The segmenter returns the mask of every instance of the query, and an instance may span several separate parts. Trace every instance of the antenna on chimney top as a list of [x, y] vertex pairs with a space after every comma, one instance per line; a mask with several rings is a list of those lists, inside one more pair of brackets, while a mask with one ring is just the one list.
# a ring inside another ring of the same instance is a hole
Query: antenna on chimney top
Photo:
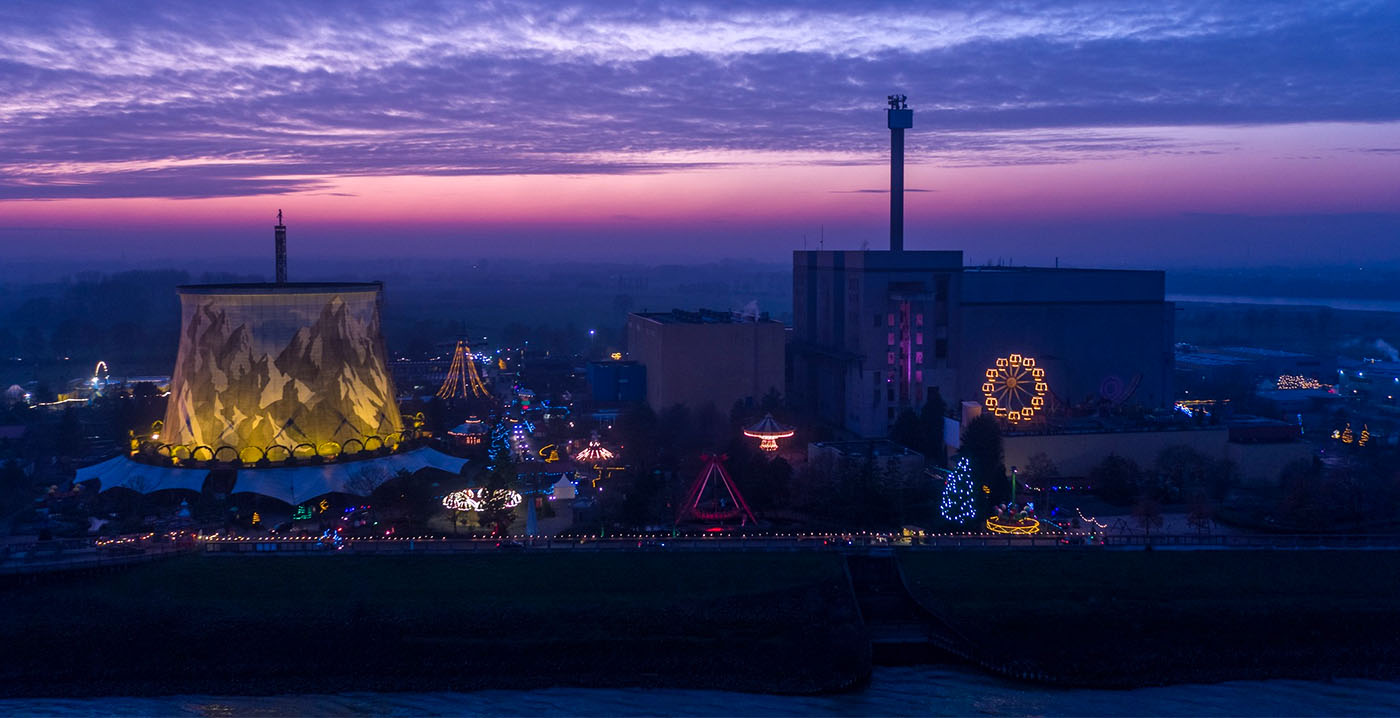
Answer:
[[887, 123], [891, 133], [891, 143], [890, 224], [890, 250], [896, 252], [903, 251], [904, 157], [904, 130], [912, 127], [912, 111], [906, 107], [907, 96], [900, 94], [887, 96]]
[[278, 209], [277, 224], [274, 228], [275, 244], [275, 269], [276, 283], [287, 283], [286, 253], [286, 228], [283, 222], [282, 210]]

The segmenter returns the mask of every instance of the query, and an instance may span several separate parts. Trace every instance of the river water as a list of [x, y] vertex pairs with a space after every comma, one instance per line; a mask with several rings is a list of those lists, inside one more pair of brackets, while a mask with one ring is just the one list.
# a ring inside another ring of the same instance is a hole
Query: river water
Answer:
[[1340, 716], [1400, 715], [1400, 683], [1353, 679], [1328, 682], [1276, 680], [1159, 687], [1120, 691], [1051, 689], [1012, 683], [973, 672], [941, 666], [878, 667], [868, 688], [858, 693], [810, 697], [776, 696], [693, 690], [553, 688], [529, 691], [484, 691], [469, 693], [357, 693], [260, 697], [180, 696], [145, 698], [26, 699], [0, 700], [0, 714], [71, 716], [339, 716], [343, 715], [434, 716], [490, 715], [495, 716], [652, 716], [924, 715], [933, 716]]

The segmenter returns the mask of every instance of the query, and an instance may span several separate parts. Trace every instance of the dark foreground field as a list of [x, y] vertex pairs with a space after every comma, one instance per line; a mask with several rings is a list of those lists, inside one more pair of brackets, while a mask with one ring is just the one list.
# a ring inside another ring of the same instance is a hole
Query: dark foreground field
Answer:
[[565, 685], [651, 685], [777, 692], [814, 692], [847, 688], [869, 675], [869, 654], [838, 555], [630, 553], [622, 555], [531, 555], [415, 557], [185, 557], [135, 567], [123, 573], [0, 589], [0, 693], [10, 695], [332, 692], [352, 690], [457, 690]]
[[918, 600], [952, 622], [991, 661], [1040, 670], [1073, 684], [1115, 686], [1269, 678], [1400, 677], [1400, 570], [1400, 554], [1392, 551], [1102, 552], [998, 551], [918, 553], [901, 556], [903, 571]]

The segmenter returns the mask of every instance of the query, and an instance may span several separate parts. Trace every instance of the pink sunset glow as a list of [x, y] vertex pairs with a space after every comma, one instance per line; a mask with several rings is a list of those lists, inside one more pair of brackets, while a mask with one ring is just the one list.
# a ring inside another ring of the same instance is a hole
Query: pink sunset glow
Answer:
[[[887, 224], [888, 146], [880, 106], [886, 91], [907, 91], [916, 122], [908, 137], [907, 214], [911, 249], [968, 239], [973, 260], [1006, 254], [1117, 256], [1118, 262], [1192, 262], [1200, 237], [1246, 222], [1264, 222], [1260, 243], [1334, 243], [1400, 228], [1400, 111], [1392, 103], [1394, 78], [1304, 55], [1257, 60], [1282, 41], [1258, 34], [1314, 32], [1378, 57], [1394, 50], [1373, 40], [1388, 11], [1365, 3], [1348, 11], [1281, 7], [1222, 15], [1212, 24], [1191, 24], [1190, 14], [1068, 6], [1053, 13], [1007, 7], [981, 15], [834, 6], [753, 13], [741, 22], [701, 10], [556, 18], [525, 29], [506, 15], [445, 16], [425, 8], [383, 25], [353, 9], [312, 19], [269, 4], [255, 13], [216, 12], [218, 23], [171, 11], [153, 15], [94, 6], [47, 23], [15, 14], [0, 32], [0, 58], [34, 71], [0, 74], [0, 239], [21, 256], [73, 252], [100, 257], [133, 247], [173, 256], [260, 251], [275, 210], [286, 210], [296, 250], [312, 255], [569, 254], [580, 240], [590, 257], [610, 259], [743, 255], [776, 262], [805, 241], [848, 247], [882, 243]], [[1157, 237], [1148, 253], [1132, 240], [1147, 228]], [[1162, 64], [1152, 49], [1169, 47], [1182, 62]], [[272, 37], [255, 31], [270, 22], [289, 31]]]

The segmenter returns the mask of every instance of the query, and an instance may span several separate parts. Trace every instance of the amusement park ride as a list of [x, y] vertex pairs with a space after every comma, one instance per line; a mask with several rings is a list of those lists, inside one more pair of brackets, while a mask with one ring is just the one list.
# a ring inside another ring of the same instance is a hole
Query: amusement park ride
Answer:
[[741, 526], [758, 521], [722, 463], [728, 456], [706, 454], [701, 457], [705, 463], [681, 505], [677, 523], [693, 522], [718, 523], [739, 520]]
[[1037, 366], [1034, 358], [1017, 354], [996, 358], [994, 366], [985, 370], [985, 380], [981, 387], [986, 411], [1013, 424], [1031, 420], [1045, 408], [1045, 397], [1049, 390], [1044, 369]]
[[996, 507], [995, 514], [986, 518], [985, 527], [989, 532], [1001, 534], [1019, 534], [1023, 535], [1039, 533], [1041, 529], [1041, 522], [1034, 516], [1034, 505], [1028, 501], [1019, 507], [1014, 503], [1018, 488], [1017, 472], [1014, 466], [1010, 472], [1011, 492], [1011, 499], [1007, 504]]
[[489, 398], [490, 394], [478, 373], [469, 345], [463, 341], [457, 341], [447, 377], [435, 396], [442, 399], [473, 398], [482, 399]]
[[773, 418], [772, 414], [768, 413], [756, 424], [744, 430], [744, 435], [747, 437], [760, 439], [759, 448], [765, 452], [777, 452], [779, 448], [778, 440], [793, 437], [796, 433], [794, 429], [780, 424]]
[[588, 446], [574, 455], [575, 460], [582, 464], [587, 464], [596, 466], [604, 464], [612, 460], [615, 456], [614, 452], [602, 446], [597, 431], [592, 433]]

